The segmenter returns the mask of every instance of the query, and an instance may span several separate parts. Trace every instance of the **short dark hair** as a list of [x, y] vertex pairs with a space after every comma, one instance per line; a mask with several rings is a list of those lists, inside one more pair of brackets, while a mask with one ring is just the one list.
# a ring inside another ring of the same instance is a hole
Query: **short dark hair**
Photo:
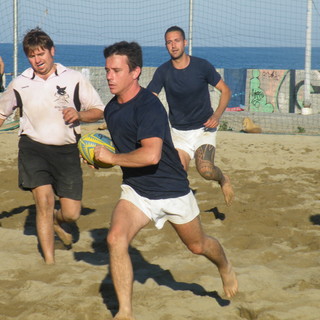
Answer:
[[185, 39], [185, 33], [183, 29], [177, 26], [172, 26], [166, 30], [164, 37], [166, 37], [167, 33], [176, 31], [181, 33], [181, 34], [183, 38], [184, 41]]
[[52, 50], [50, 49], [54, 47], [54, 44], [52, 40], [49, 36], [49, 35], [44, 32], [41, 28], [37, 27], [36, 28], [29, 30], [24, 37], [23, 42], [23, 49], [27, 57], [29, 53], [39, 47], [43, 49], [45, 49]]
[[142, 68], [143, 63], [142, 54], [142, 50], [139, 44], [135, 42], [133, 42], [121, 41], [109, 46], [104, 49], [104, 55], [105, 59], [113, 55], [123, 55], [127, 56], [128, 64], [130, 72], [134, 70], [138, 67]]

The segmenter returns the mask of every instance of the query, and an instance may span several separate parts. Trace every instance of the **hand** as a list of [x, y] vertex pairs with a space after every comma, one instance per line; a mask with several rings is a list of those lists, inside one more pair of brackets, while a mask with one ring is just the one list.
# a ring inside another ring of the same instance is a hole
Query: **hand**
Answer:
[[214, 114], [204, 123], [204, 125], [205, 127], [210, 128], [214, 128], [218, 127], [220, 118], [218, 117]]
[[86, 164], [91, 168], [93, 169], [97, 169], [98, 171], [99, 167], [94, 165], [90, 163], [85, 159], [83, 157], [80, 153], [79, 155], [80, 157], [80, 161]]
[[108, 164], [113, 164], [114, 158], [114, 154], [105, 147], [101, 145], [97, 145], [94, 149], [94, 157], [97, 161]]
[[77, 113], [77, 110], [71, 107], [68, 107], [62, 110], [62, 112], [64, 121], [69, 124], [73, 123], [80, 120], [80, 116], [78, 111]]

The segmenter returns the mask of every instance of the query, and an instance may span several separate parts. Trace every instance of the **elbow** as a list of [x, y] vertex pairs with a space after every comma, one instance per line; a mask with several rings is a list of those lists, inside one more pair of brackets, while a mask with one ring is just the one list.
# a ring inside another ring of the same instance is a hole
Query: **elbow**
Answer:
[[98, 109], [96, 112], [95, 117], [94, 116], [95, 120], [93, 121], [97, 121], [100, 120], [104, 118], [104, 113], [103, 111]]
[[160, 162], [161, 156], [161, 154], [150, 154], [149, 161], [148, 160], [149, 164], [150, 165], [156, 165]]
[[229, 100], [232, 96], [232, 92], [231, 89], [227, 86], [226, 86], [224, 91], [226, 98], [227, 96]]
[[97, 108], [93, 108], [95, 109], [90, 109], [92, 110], [90, 115], [90, 119], [88, 119], [88, 122], [95, 122], [100, 120], [104, 118], [104, 112], [101, 110]]

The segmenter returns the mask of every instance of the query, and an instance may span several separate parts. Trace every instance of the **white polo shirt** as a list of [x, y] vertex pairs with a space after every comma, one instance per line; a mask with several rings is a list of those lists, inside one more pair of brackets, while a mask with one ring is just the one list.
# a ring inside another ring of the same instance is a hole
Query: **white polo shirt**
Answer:
[[97, 108], [103, 111], [104, 106], [98, 94], [92, 85], [80, 72], [67, 68], [56, 62], [57, 69], [46, 81], [36, 75], [31, 67], [26, 70], [19, 76], [10, 83], [6, 91], [0, 96], [0, 119], [6, 119], [15, 111], [17, 107], [21, 108], [22, 115], [20, 121], [19, 135], [23, 134], [40, 143], [52, 145], [62, 145], [76, 143], [76, 133], [80, 134], [80, 123], [70, 124], [66, 124], [63, 119], [62, 110], [67, 107], [72, 107], [82, 111]]

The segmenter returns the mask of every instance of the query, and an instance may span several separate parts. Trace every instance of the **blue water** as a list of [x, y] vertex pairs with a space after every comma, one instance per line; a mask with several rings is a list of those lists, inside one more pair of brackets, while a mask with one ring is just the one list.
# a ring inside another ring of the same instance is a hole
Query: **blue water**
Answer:
[[[206, 59], [212, 63], [216, 68], [240, 69], [245, 68], [250, 69], [254, 68], [265, 69], [304, 69], [305, 65], [305, 48], [292, 48], [284, 47], [280, 48], [234, 47], [223, 48], [209, 47], [194, 47], [192, 54]], [[104, 46], [64, 45], [57, 44], [55, 60], [67, 66], [104, 66], [104, 61], [103, 52]], [[144, 66], [151, 66], [156, 67], [169, 59], [169, 55], [164, 47], [143, 47], [143, 54]], [[9, 73], [13, 72], [13, 44], [0, 44], [0, 53], [6, 65], [5, 72]], [[19, 45], [18, 56], [18, 73], [29, 67], [28, 61], [25, 56], [21, 47]], [[320, 70], [320, 47], [312, 48], [312, 69]]]

